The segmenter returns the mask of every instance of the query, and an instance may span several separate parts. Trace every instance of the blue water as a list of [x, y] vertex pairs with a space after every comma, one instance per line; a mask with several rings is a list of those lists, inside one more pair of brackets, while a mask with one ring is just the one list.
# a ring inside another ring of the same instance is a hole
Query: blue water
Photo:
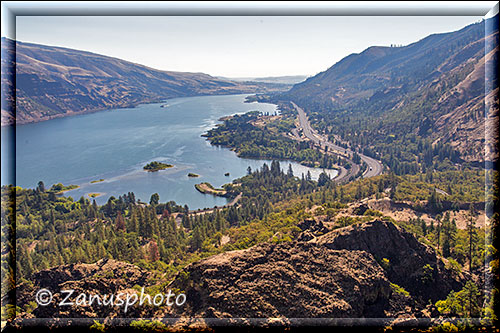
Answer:
[[[161, 202], [173, 200], [180, 204], [186, 204], [192, 209], [219, 206], [228, 203], [225, 198], [201, 194], [194, 188], [194, 184], [207, 181], [218, 187], [246, 174], [249, 165], [253, 170], [271, 161], [238, 158], [232, 150], [212, 146], [201, 135], [220, 122], [219, 117], [256, 110], [272, 114], [276, 112], [276, 105], [260, 103], [244, 103], [245, 95], [225, 95], [168, 99], [166, 108], [160, 106], [166, 103], [149, 104], [127, 109], [118, 109], [56, 119], [38, 123], [16, 126], [16, 185], [27, 188], [34, 188], [41, 179], [48, 188], [54, 183], [75, 184], [81, 187], [65, 194], [77, 199], [90, 193], [103, 193], [95, 200], [100, 204], [105, 203], [110, 196], [117, 196], [133, 191], [138, 199], [148, 202], [152, 193], [159, 193]], [[151, 173], [145, 172], [142, 167], [153, 160], [174, 164], [173, 168]], [[291, 162], [294, 173], [298, 176], [310, 170], [314, 179], [322, 170], [309, 168]], [[188, 178], [188, 172], [199, 174], [200, 178]], [[102, 178], [106, 180], [93, 184], [89, 182]], [[282, 162], [282, 168], [288, 168], [288, 162]], [[224, 176], [229, 171], [230, 177]]]

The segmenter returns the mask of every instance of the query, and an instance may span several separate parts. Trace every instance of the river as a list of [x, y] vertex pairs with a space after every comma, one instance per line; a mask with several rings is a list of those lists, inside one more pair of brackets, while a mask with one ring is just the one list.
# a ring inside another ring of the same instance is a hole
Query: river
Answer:
[[[256, 110], [273, 114], [277, 112], [275, 105], [262, 103], [244, 103], [246, 95], [192, 97], [171, 99], [164, 103], [146, 104], [133, 108], [108, 110], [89, 114], [60, 118], [38, 123], [16, 126], [16, 185], [27, 188], [34, 188], [41, 179], [47, 188], [55, 183], [72, 184], [81, 186], [64, 194], [76, 200], [91, 193], [100, 193], [96, 200], [99, 205], [105, 203], [110, 196], [118, 196], [133, 191], [137, 199], [148, 202], [152, 193], [159, 193], [161, 202], [173, 200], [179, 204], [186, 204], [192, 209], [221, 206], [227, 203], [227, 199], [199, 193], [194, 187], [195, 183], [208, 182], [218, 187], [246, 174], [248, 166], [255, 170], [271, 160], [240, 159], [230, 149], [213, 146], [201, 135], [218, 124], [221, 117]], [[280, 164], [286, 171], [290, 162], [296, 176], [310, 172], [315, 180], [323, 170], [305, 167], [297, 163], [284, 161]], [[173, 164], [173, 168], [151, 173], [143, 171], [143, 166], [153, 160]], [[189, 172], [199, 174], [198, 178], [187, 177]], [[328, 170], [333, 178], [336, 174], [336, 170]], [[103, 181], [90, 183], [102, 179]]]

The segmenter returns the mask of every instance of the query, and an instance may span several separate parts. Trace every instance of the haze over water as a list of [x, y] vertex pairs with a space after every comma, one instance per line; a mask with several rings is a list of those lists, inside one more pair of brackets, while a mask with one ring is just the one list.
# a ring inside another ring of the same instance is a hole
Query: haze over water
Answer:
[[[148, 202], [152, 193], [159, 193], [161, 202], [173, 200], [180, 204], [186, 204], [192, 209], [221, 206], [227, 203], [227, 199], [199, 193], [194, 187], [196, 183], [209, 182], [218, 187], [246, 174], [248, 166], [255, 169], [270, 161], [238, 158], [232, 150], [213, 146], [201, 135], [216, 125], [221, 117], [256, 110], [272, 114], [276, 112], [276, 105], [260, 103], [244, 103], [245, 95], [228, 95], [179, 98], [168, 100], [165, 107], [160, 107], [166, 103], [141, 105], [136, 108], [117, 109], [89, 114], [56, 119], [38, 123], [16, 126], [16, 185], [27, 188], [34, 188], [41, 179], [48, 189], [53, 183], [75, 184], [81, 187], [65, 193], [76, 200], [90, 193], [104, 193], [95, 199], [99, 205], [105, 203], [110, 196], [118, 196], [133, 191], [137, 199]], [[173, 168], [157, 172], [149, 173], [142, 169], [145, 164], [154, 160], [174, 164]], [[311, 171], [314, 180], [322, 170], [310, 168], [291, 162], [296, 177]], [[190, 178], [186, 175], [190, 172], [200, 174], [200, 178]], [[281, 162], [282, 169], [287, 170], [289, 162]], [[91, 181], [100, 179], [105, 181], [92, 184]], [[329, 175], [335, 176], [336, 172], [332, 170]]]

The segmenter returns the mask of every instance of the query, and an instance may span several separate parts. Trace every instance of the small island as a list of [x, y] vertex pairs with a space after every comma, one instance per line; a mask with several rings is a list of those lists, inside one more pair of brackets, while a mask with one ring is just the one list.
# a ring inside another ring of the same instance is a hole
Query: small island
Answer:
[[94, 198], [98, 197], [102, 195], [102, 193], [88, 193], [87, 195], [92, 198]]
[[200, 192], [204, 194], [211, 194], [217, 196], [226, 197], [227, 195], [227, 191], [223, 189], [217, 189], [213, 187], [210, 183], [206, 182], [198, 184], [195, 184], [195, 188]]
[[105, 180], [101, 178], [102, 179], [90, 181], [91, 184], [102, 182]]
[[188, 177], [194, 178], [199, 177], [199, 175], [194, 173], [188, 173]]
[[173, 166], [173, 165], [160, 162], [156, 161], [153, 161], [144, 166], [143, 169], [149, 172], [154, 172], [165, 169], [174, 167]]
[[79, 188], [79, 186], [77, 185], [64, 185], [61, 183], [57, 183], [59, 184], [54, 184], [50, 189], [49, 191], [55, 192], [57, 194], [63, 194], [64, 192]]

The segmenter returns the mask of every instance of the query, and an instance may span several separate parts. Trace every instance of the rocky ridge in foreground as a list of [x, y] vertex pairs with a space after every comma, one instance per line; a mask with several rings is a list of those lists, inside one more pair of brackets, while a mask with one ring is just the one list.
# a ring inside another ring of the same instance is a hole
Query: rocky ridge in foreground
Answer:
[[[311, 220], [300, 224], [304, 235], [303, 240], [276, 244], [264, 243], [242, 250], [232, 251], [216, 255], [189, 265], [169, 284], [154, 290], [166, 294], [169, 289], [187, 296], [182, 306], [131, 306], [125, 314], [123, 307], [97, 306], [59, 308], [54, 303], [63, 297], [55, 292], [52, 304], [20, 313], [22, 318], [170, 318], [170, 323], [180, 322], [174, 318], [184, 318], [180, 321], [201, 320], [208, 325], [215, 320], [248, 318], [247, 323], [275, 318], [300, 324], [302, 320], [308, 320], [376, 318], [386, 324], [394, 320], [408, 320], [438, 316], [434, 308], [428, 304], [444, 298], [450, 291], [462, 289], [464, 278], [450, 271], [443, 260], [429, 247], [417, 241], [414, 236], [392, 223], [379, 220], [326, 232], [322, 223]], [[116, 294], [120, 292], [139, 292], [137, 286], [147, 288], [157, 284], [148, 272], [134, 265], [107, 259], [103, 259], [94, 264], [76, 264], [60, 266], [38, 272], [33, 275], [32, 284], [19, 285], [16, 292], [18, 306], [24, 310], [34, 299], [37, 290], [44, 288], [52, 290], [74, 289], [75, 293], [100, 294]]]
[[[180, 314], [185, 316], [227, 318], [267, 318], [271, 317], [302, 318], [368, 318], [429, 317], [431, 309], [425, 309], [429, 303], [446, 297], [451, 290], [459, 290], [463, 285], [463, 277], [455, 275], [445, 266], [445, 262], [435, 254], [434, 250], [418, 241], [414, 236], [389, 222], [379, 220], [336, 230], [308, 240], [276, 244], [260, 244], [248, 249], [229, 252], [214, 256], [186, 267], [185, 272], [189, 278], [177, 279], [171, 285], [186, 292], [187, 301]], [[314, 226], [318, 231], [323, 228]]]

